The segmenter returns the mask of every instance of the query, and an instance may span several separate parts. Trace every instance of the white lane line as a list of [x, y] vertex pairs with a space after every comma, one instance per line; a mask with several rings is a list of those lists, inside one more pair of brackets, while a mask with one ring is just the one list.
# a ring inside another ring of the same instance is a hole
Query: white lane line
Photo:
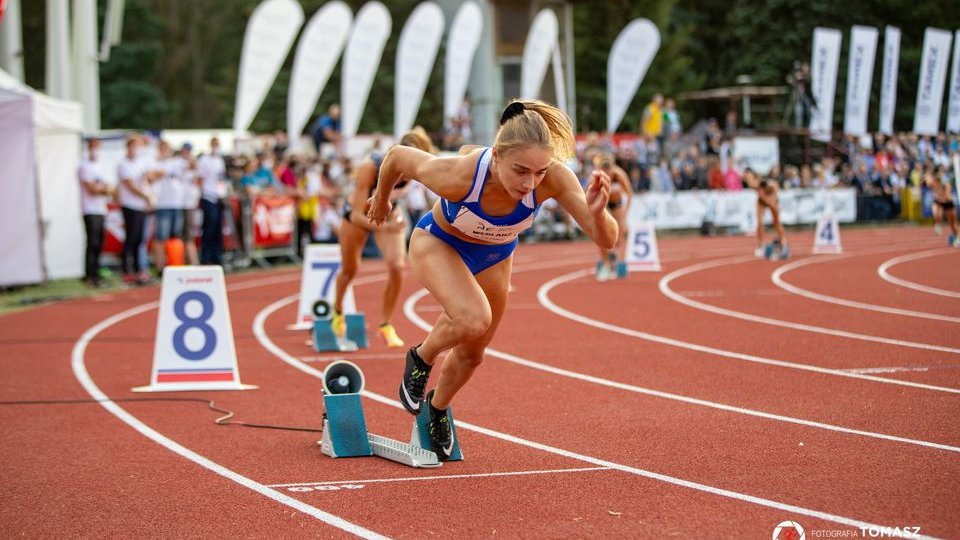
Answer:
[[960, 323], [960, 317], [936, 314], [855, 301], [819, 293], [802, 288], [787, 282], [783, 278], [784, 274], [802, 267], [849, 257], [851, 255], [840, 255], [842, 256], [816, 257], [798, 260], [780, 267], [771, 276], [773, 283], [786, 291], [811, 299], [857, 309], [873, 311], [897, 315], [956, 323]]
[[[257, 493], [317, 519], [329, 525], [363, 538], [374, 539], [385, 539], [386, 537], [314, 507], [244, 476], [213, 461], [181, 445], [151, 428], [111, 400], [103, 393], [90, 376], [85, 366], [85, 354], [87, 346], [99, 333], [124, 320], [159, 307], [159, 302], [150, 302], [124, 311], [105, 319], [88, 329], [75, 344], [71, 356], [71, 367], [76, 378], [91, 397], [99, 402], [108, 411], [129, 426], [149, 439], [171, 451], [213, 472], [237, 483]], [[258, 283], [248, 282], [237, 285], [233, 290], [261, 286], [265, 283], [274, 283], [283, 281], [270, 278]]]
[[538, 292], [539, 301], [551, 312], [582, 324], [644, 340], [733, 359], [780, 367], [882, 383], [956, 394], [960, 394], [960, 389], [865, 375], [847, 372], [843, 370], [827, 368], [811, 365], [791, 362], [725, 350], [644, 332], [607, 323], [581, 315], [561, 307], [550, 300], [549, 292], [558, 285], [589, 275], [591, 271], [582, 270], [557, 277], [544, 284]]
[[670, 288], [670, 283], [681, 277], [705, 270], [747, 262], [755, 260], [753, 256], [743, 256], [716, 260], [683, 267], [668, 274], [659, 280], [659, 290], [667, 297], [683, 305], [715, 314], [739, 319], [761, 324], [863, 341], [873, 342], [902, 347], [956, 354], [960, 354], [960, 349], [949, 347], [863, 334], [770, 318], [724, 308], [691, 299], [677, 293]]
[[855, 368], [848, 369], [844, 371], [859, 373], [878, 373], [923, 372], [960, 369], [960, 364], [937, 364], [939, 365], [916, 366], [899, 366], [895, 367], [883, 366], [877, 367]]
[[[874, 528], [883, 526], [847, 517], [811, 509], [686, 480], [586, 455], [539, 443], [479, 426], [457, 419], [457, 428], [474, 432], [530, 448], [630, 474], [743, 502], [858, 528]], [[264, 330], [265, 322], [269, 315], [280, 308], [297, 300], [297, 294], [281, 299], [263, 309], [255, 318], [253, 331], [261, 345], [288, 365], [321, 380], [323, 376], [323, 372], [305, 364], [273, 343]], [[361, 395], [384, 405], [403, 410], [397, 398], [390, 398], [365, 390]]]
[[901, 256], [886, 261], [879, 266], [877, 271], [879, 276], [883, 279], [893, 284], [919, 291], [937, 295], [955, 298], [960, 298], [960, 292], [931, 287], [893, 276], [888, 272], [892, 267], [902, 263], [917, 260], [924, 258], [954, 253], [956, 251], [948, 248], [930, 250]]
[[[559, 368], [493, 349], [488, 347], [485, 354], [527, 367], [560, 376], [639, 394], [740, 414], [836, 432], [943, 450], [960, 453], [960, 447], [850, 428], [734, 406], [637, 386]], [[428, 293], [424, 288], [407, 299], [404, 305], [404, 313], [413, 323], [427, 331], [432, 327], [416, 313], [415, 308], [417, 301]]]
[[462, 479], [515, 476], [538, 475], [600, 471], [608, 471], [613, 469], [605, 467], [587, 467], [585, 468], [574, 468], [543, 470], [513, 471], [503, 472], [429, 476], [351, 480], [329, 481], [282, 484], [272, 484], [268, 487], [280, 488], [289, 487], [302, 487], [326, 485], [351, 484], [361, 484], [418, 481], [424, 481], [444, 479]]

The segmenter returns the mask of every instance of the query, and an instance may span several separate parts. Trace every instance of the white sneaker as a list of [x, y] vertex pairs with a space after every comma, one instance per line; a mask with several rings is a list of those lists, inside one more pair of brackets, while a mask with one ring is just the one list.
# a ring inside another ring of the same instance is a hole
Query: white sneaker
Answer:
[[940, 223], [936, 223], [934, 229], [935, 235], [937, 236], [941, 236], [942, 232], [942, 228]]
[[601, 282], [606, 281], [611, 279], [610, 270], [608, 266], [604, 265], [597, 271], [596, 277], [597, 281]]
[[754, 255], [758, 258], [765, 258], [765, 249], [762, 247], [757, 247], [754, 252]]

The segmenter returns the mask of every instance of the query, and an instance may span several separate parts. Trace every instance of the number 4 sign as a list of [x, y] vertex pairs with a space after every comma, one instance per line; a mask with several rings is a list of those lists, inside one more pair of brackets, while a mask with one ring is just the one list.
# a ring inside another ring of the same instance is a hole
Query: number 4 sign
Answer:
[[815, 240], [813, 250], [813, 254], [838, 254], [842, 253], [838, 220], [833, 214], [824, 214], [818, 219], [815, 231]]
[[202, 390], [239, 390], [257, 388], [253, 386], [241, 384], [222, 267], [218, 266], [197, 266], [193, 267], [167, 267], [163, 275], [152, 372], [151, 385], [132, 389], [138, 392]]
[[647, 221], [631, 224], [626, 246], [626, 260], [631, 270], [644, 271], [661, 271], [655, 229], [652, 222]]

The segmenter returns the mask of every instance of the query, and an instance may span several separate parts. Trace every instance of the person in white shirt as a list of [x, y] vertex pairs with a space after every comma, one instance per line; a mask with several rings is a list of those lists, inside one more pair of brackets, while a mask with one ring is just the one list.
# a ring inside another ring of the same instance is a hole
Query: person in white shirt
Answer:
[[127, 155], [118, 165], [118, 173], [119, 183], [117, 192], [124, 220], [125, 236], [121, 258], [121, 269], [125, 284], [144, 284], [150, 282], [150, 276], [137, 255], [144, 236], [144, 225], [147, 213], [155, 208], [156, 202], [149, 186], [150, 182], [159, 176], [156, 172], [148, 169], [148, 164], [140, 158], [139, 152], [142, 142], [139, 136], [132, 136], [126, 141]]
[[179, 161], [185, 184], [183, 208], [183, 236], [185, 256], [187, 264], [195, 265], [199, 264], [199, 260], [196, 242], [197, 236], [196, 232], [202, 223], [198, 213], [201, 195], [200, 186], [200, 179], [197, 175], [197, 163], [191, 153], [193, 146], [186, 142], [177, 153], [175, 158]]
[[162, 271], [166, 264], [166, 243], [170, 238], [183, 238], [183, 209], [186, 189], [184, 174], [185, 162], [173, 155], [170, 144], [162, 140], [159, 144], [157, 167], [163, 174], [153, 185], [153, 190], [156, 196], [156, 205], [155, 214], [156, 224], [153, 243], [154, 263], [158, 270]]
[[219, 140], [215, 137], [211, 139], [209, 154], [201, 155], [197, 161], [197, 174], [200, 180], [201, 196], [201, 205], [203, 217], [200, 258], [201, 264], [222, 264], [223, 239], [222, 229], [223, 207], [222, 199], [227, 196], [227, 190], [225, 178], [225, 163], [219, 148]]
[[99, 261], [102, 250], [104, 233], [104, 223], [108, 210], [107, 206], [110, 198], [115, 192], [114, 187], [107, 183], [101, 165], [96, 158], [101, 144], [99, 139], [92, 138], [87, 141], [87, 154], [81, 163], [78, 170], [78, 176], [81, 186], [81, 202], [87, 242], [85, 257], [85, 272], [83, 281], [88, 285], [96, 287], [101, 285], [101, 279], [99, 273]]

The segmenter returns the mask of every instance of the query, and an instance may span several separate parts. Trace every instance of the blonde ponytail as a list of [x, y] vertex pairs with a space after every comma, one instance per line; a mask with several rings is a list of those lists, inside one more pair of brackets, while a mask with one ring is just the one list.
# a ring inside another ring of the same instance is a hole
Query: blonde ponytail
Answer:
[[436, 150], [429, 136], [421, 126], [416, 126], [402, 136], [398, 144], [404, 146], [412, 147], [426, 152], [435, 154]]
[[532, 145], [537, 145], [551, 152], [558, 161], [565, 161], [575, 154], [575, 141], [569, 117], [560, 109], [539, 100], [514, 100], [504, 111], [494, 145], [498, 153], [503, 154], [517, 148]]

